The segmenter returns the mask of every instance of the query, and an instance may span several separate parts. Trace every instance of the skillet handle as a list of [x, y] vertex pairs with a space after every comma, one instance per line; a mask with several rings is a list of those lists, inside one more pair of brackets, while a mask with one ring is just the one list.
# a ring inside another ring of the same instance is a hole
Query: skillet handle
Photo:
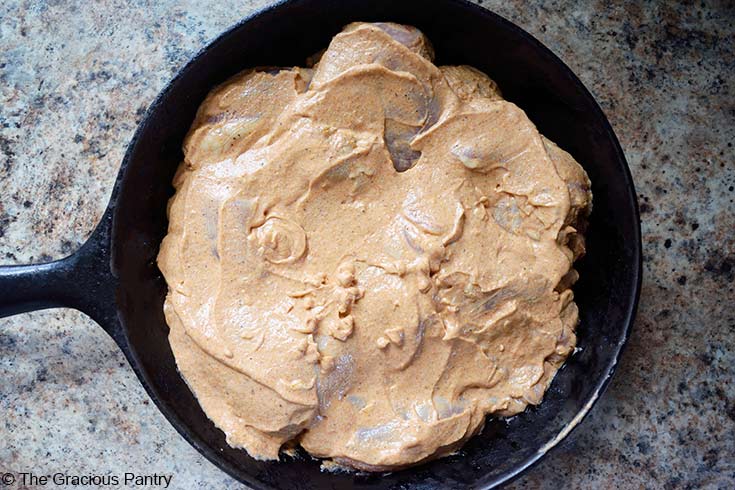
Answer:
[[108, 209], [90, 238], [73, 254], [65, 258], [44, 264], [0, 266], [0, 318], [29, 311], [60, 307], [69, 307], [82, 311], [91, 317], [98, 323], [117, 341], [120, 334], [114, 299], [116, 284], [116, 279], [111, 269], [110, 242], [111, 218], [112, 212]]

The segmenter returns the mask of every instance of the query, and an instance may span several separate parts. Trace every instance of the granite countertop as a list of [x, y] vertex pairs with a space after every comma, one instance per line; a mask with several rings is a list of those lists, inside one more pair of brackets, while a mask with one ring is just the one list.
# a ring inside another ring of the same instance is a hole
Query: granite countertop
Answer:
[[[516, 0], [479, 2], [533, 33], [575, 71], [596, 97], [614, 126], [631, 166], [641, 204], [644, 258], [644, 277], [640, 310], [629, 345], [607, 394], [571, 438], [512, 487], [516, 488], [661, 488], [733, 488], [735, 480], [735, 195], [735, 8], [717, 0], [684, 6], [669, 2], [611, 2]], [[12, 0], [0, 3], [0, 264], [42, 262], [71, 253], [85, 240], [101, 216], [128, 141], [151, 100], [190, 56], [228, 26], [268, 2], [251, 0], [130, 2], [34, 1]], [[242, 488], [202, 457], [177, 434], [151, 402], [113, 341], [90, 319], [75, 311], [57, 309], [0, 319], [0, 471], [73, 472], [80, 474], [174, 474], [170, 488]]]

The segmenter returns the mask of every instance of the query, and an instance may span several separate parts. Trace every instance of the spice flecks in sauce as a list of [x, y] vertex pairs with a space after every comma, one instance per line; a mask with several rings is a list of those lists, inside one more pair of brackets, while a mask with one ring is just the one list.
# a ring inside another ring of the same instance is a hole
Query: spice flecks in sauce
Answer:
[[157, 259], [170, 287], [165, 306], [171, 344], [179, 369], [209, 417], [226, 433], [228, 443], [262, 459], [276, 459], [282, 444], [296, 437], [309, 453], [364, 470], [391, 470], [452, 452], [481, 428], [486, 414], [509, 416], [540, 402], [553, 376], [574, 347], [578, 314], [570, 288], [578, 277], [571, 264], [584, 252], [583, 225], [592, 203], [588, 177], [571, 156], [543, 137], [520, 108], [502, 99], [496, 84], [480, 71], [464, 66], [436, 67], [429, 42], [417, 29], [397, 24], [355, 24], [336, 36], [313, 69], [246, 70], [213, 90], [202, 104], [184, 145], [185, 158], [174, 180], [176, 192], [169, 205], [169, 230]]

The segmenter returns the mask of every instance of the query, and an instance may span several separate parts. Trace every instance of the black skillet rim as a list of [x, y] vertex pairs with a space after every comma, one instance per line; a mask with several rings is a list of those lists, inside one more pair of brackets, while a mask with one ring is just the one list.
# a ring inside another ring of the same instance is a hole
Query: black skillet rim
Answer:
[[[594, 109], [613, 145], [628, 192], [628, 200], [634, 212], [636, 226], [631, 229], [635, 246], [633, 258], [635, 279], [629, 298], [629, 307], [624, 316], [625, 327], [616, 344], [616, 349], [605, 371], [588, 400], [568, 425], [551, 440], [517, 466], [500, 475], [481, 489], [486, 490], [510, 483], [533, 466], [571, 434], [588, 414], [607, 388], [615, 372], [626, 343], [631, 333], [639, 301], [642, 278], [642, 249], [640, 225], [640, 216], [633, 179], [622, 149], [613, 129], [604, 113], [590, 92], [566, 64], [548, 48], [525, 30], [496, 13], [465, 0], [452, 0], [477, 15], [489, 17], [513, 31], [537, 49], [539, 53], [561, 67], [567, 78]], [[245, 17], [224, 31], [193, 55], [158, 94], [147, 110], [128, 146], [112, 191], [108, 211], [111, 215], [110, 243], [112, 259], [111, 264], [114, 274], [115, 210], [120, 188], [127, 172], [127, 168], [140, 138], [145, 131], [153, 114], [157, 111], [174, 87], [186, 72], [210, 51], [254, 19], [289, 4], [293, 0], [280, 0]], [[259, 490], [270, 489], [221, 458], [218, 453], [192, 434], [184, 422], [160, 400], [147, 374], [139, 368], [141, 364], [135, 351], [129, 344], [127, 333], [123, 328], [124, 342], [119, 342], [144, 388], [159, 410], [183, 438], [217, 467], [239, 481]]]

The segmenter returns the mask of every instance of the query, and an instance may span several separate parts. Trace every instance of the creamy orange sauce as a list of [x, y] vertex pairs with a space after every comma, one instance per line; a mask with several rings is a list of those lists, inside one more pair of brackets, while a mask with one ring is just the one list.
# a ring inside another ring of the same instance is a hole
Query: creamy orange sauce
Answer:
[[463, 66], [435, 67], [429, 42], [414, 28], [392, 24], [351, 24], [335, 37], [314, 68], [245, 71], [213, 90], [202, 104], [184, 146], [185, 159], [174, 180], [176, 192], [169, 205], [169, 230], [157, 258], [170, 289], [164, 306], [172, 348], [180, 371], [212, 421], [226, 433], [228, 443], [260, 459], [276, 459], [283, 444], [295, 438], [310, 454], [364, 470], [391, 470], [450, 453], [481, 429], [486, 415], [511, 416], [540, 401], [557, 370], [574, 348], [578, 315], [571, 288], [577, 277], [572, 264], [584, 251], [583, 223], [591, 208], [590, 180], [572, 157], [542, 136], [521, 109], [502, 98], [495, 83], [478, 70]]

